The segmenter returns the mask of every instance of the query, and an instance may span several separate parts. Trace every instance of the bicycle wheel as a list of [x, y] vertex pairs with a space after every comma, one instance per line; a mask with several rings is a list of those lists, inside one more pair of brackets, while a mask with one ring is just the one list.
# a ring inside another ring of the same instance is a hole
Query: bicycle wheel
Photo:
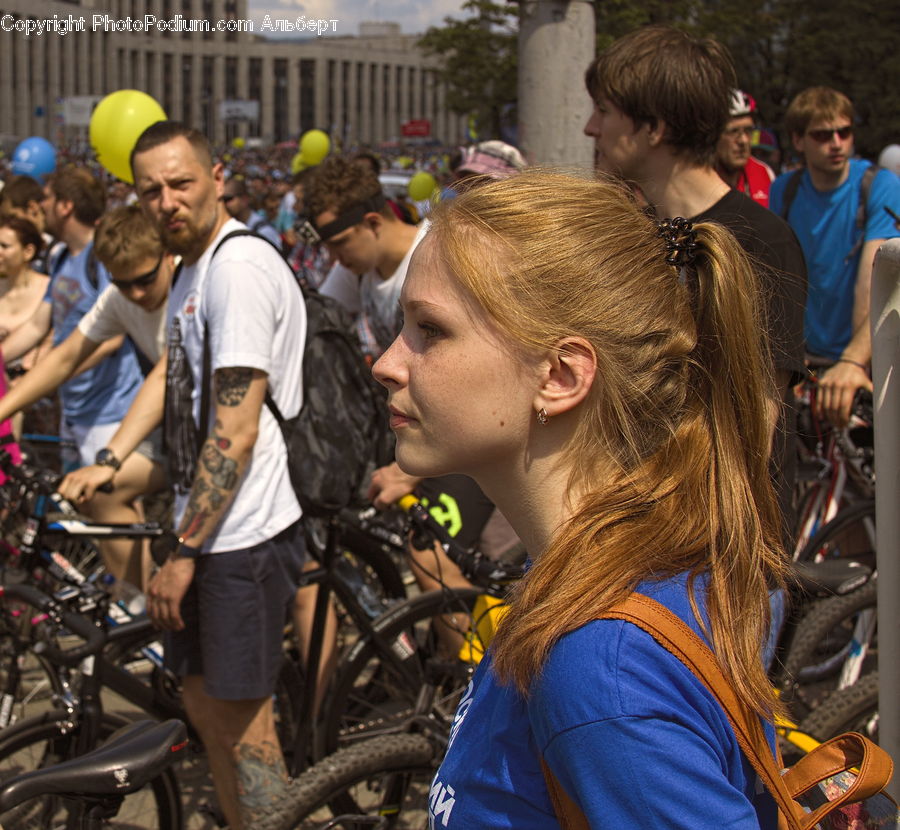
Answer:
[[381, 817], [384, 822], [377, 825], [397, 830], [426, 827], [430, 784], [436, 765], [434, 745], [422, 735], [395, 734], [373, 738], [347, 747], [317, 763], [293, 781], [286, 797], [271, 808], [268, 815], [254, 824], [255, 830], [297, 830], [320, 827], [324, 821], [336, 820], [327, 826], [347, 830], [370, 830], [375, 825], [372, 820], [362, 821], [361, 817]]
[[822, 742], [848, 731], [858, 732], [878, 743], [878, 672], [871, 672], [852, 685], [835, 691], [822, 701], [818, 707], [803, 721], [800, 727], [802, 731]]
[[[374, 622], [373, 631], [360, 638], [343, 660], [336, 677], [319, 730], [318, 757], [323, 757], [350, 743], [384, 732], [405, 729], [413, 717], [426, 719], [430, 727], [448, 735], [457, 703], [469, 680], [474, 664], [460, 659], [458, 652], [450, 653], [439, 641], [438, 626], [458, 626], [461, 639], [468, 633], [473, 606], [480, 593], [476, 588], [428, 592], [398, 605]], [[423, 692], [429, 692], [428, 702], [422, 700]]]
[[830, 521], [819, 529], [815, 534], [801, 549], [794, 558], [798, 561], [819, 561], [823, 559], [839, 557], [856, 559], [874, 570], [876, 566], [875, 512], [875, 501], [870, 499], [845, 507]]
[[[779, 683], [789, 703], [812, 709], [819, 698], [833, 686], [837, 677], [851, 658], [860, 664], [853, 669], [858, 674], [871, 671], [877, 666], [877, 646], [874, 619], [877, 601], [877, 579], [872, 579], [847, 595], [830, 597], [815, 603], [799, 623], [786, 653]], [[861, 628], [867, 629], [864, 636], [859, 640]]]
[[[68, 714], [61, 711], [51, 711], [22, 722], [0, 734], [0, 780], [6, 780], [21, 773], [58, 763], [74, 756], [74, 746], [77, 739], [77, 728], [73, 729]], [[125, 798], [117, 816], [106, 825], [111, 828], [150, 828], [154, 830], [181, 830], [183, 821], [180, 791], [173, 772], [170, 768], [143, 789]], [[64, 824], [66, 809], [61, 799], [50, 795], [30, 800], [0, 816], [0, 824], [9, 830], [50, 830]], [[99, 738], [104, 741], [120, 728], [131, 723], [123, 718], [104, 712], [102, 719]]]

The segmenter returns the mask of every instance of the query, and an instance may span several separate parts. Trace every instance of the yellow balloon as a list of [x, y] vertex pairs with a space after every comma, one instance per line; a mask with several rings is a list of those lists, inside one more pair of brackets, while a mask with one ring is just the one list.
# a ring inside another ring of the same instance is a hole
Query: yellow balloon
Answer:
[[409, 197], [415, 201], [424, 201], [429, 199], [432, 195], [437, 186], [435, 178], [429, 173], [425, 171], [420, 171], [410, 178], [408, 189]]
[[237, 149], [243, 149], [246, 143], [244, 138], [240, 136], [236, 136], [232, 141], [232, 146]]
[[295, 174], [305, 169], [309, 166], [302, 152], [297, 152], [293, 158], [291, 164], [291, 173]]
[[90, 141], [99, 162], [114, 176], [129, 183], [133, 183], [130, 161], [130, 154], [138, 138], [150, 125], [167, 118], [166, 113], [154, 98], [139, 90], [127, 89], [109, 94], [99, 102], [91, 117], [89, 131]]
[[307, 164], [311, 166], [319, 164], [328, 154], [330, 150], [330, 139], [326, 133], [317, 129], [313, 129], [304, 133], [300, 139], [299, 148]]

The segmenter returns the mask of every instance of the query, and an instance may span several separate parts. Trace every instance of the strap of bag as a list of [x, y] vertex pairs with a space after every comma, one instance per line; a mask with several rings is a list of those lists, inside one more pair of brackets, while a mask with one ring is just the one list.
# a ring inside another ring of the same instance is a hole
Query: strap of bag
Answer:
[[557, 819], [562, 830], [590, 830], [589, 822], [584, 814], [573, 800], [568, 795], [543, 758], [541, 758], [541, 766]]
[[[197, 450], [199, 454], [206, 440], [210, 409], [211, 359], [207, 326], [204, 321], [203, 354], [203, 364], [201, 386], [200, 419], [197, 433], [198, 445]], [[210, 258], [210, 264], [207, 269], [211, 266], [212, 260], [225, 243], [236, 237], [253, 237], [265, 242], [278, 252], [280, 257], [284, 260], [284, 255], [272, 242], [261, 235], [249, 229], [237, 229], [228, 233], [216, 246]], [[283, 423], [283, 418], [267, 387], [266, 396], [266, 402], [279, 424]]]
[[797, 194], [804, 170], [800, 169], [795, 171], [786, 182], [781, 213], [781, 217], [787, 222], [790, 209]]
[[[812, 830], [825, 814], [846, 802], [869, 796], [882, 790], [891, 777], [892, 763], [888, 755], [860, 735], [849, 733], [834, 739], [804, 758], [783, 777], [766, 739], [759, 717], [740, 702], [709, 648], [680, 618], [651, 598], [635, 593], [614, 609], [602, 614], [600, 618], [625, 620], [641, 628], [686, 665], [717, 699], [727, 715], [741, 749], [775, 800], [781, 814], [780, 825], [796, 830]], [[854, 784], [838, 798], [822, 805], [809, 814], [794, 799], [817, 782], [855, 766], [860, 768]], [[586, 824], [562, 823], [562, 817], [574, 822], [572, 810], [580, 811], [573, 801], [569, 806], [560, 799], [563, 812], [556, 812], [564, 828], [583, 828]], [[545, 764], [544, 772], [556, 809], [558, 800], [552, 794], [563, 789]]]

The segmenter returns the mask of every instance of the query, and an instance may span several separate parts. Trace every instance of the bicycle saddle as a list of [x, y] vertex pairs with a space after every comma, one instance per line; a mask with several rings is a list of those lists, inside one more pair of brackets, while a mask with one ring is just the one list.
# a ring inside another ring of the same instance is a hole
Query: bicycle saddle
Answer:
[[821, 562], [794, 562], [793, 568], [801, 588], [807, 593], [819, 595], [844, 595], [866, 583], [872, 575], [871, 569], [865, 565], [851, 559], [828, 559]]
[[180, 759], [187, 745], [186, 725], [180, 720], [172, 719], [162, 723], [141, 721], [125, 728], [119, 735], [100, 747], [75, 759], [19, 775], [0, 786], [0, 813], [9, 810], [28, 799], [48, 795], [57, 795], [75, 798], [82, 797], [125, 796], [143, 787], [175, 761]]

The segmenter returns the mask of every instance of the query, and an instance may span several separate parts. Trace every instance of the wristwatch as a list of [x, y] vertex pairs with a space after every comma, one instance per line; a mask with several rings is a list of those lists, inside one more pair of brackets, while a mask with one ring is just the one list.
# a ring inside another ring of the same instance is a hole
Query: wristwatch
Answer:
[[104, 466], [109, 467], [116, 471], [120, 469], [121, 465], [121, 461], [118, 459], [113, 451], [107, 447], [106, 447], [99, 450], [95, 457], [95, 464], [99, 466]]
[[200, 547], [195, 547], [187, 544], [184, 538], [171, 531], [167, 531], [151, 543], [151, 551], [154, 559], [160, 566], [168, 560], [181, 558], [186, 559], [195, 559], [201, 555], [202, 551]]

